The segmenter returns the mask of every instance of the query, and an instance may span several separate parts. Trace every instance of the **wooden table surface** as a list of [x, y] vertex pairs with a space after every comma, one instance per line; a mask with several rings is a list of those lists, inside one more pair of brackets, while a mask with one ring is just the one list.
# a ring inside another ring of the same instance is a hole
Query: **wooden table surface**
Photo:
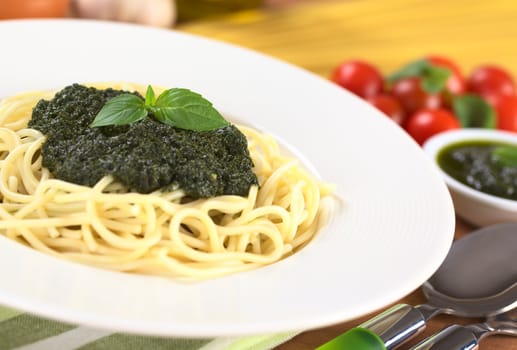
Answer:
[[[374, 0], [352, 1], [313, 0], [294, 4], [288, 7], [263, 9], [241, 12], [219, 18], [199, 20], [177, 25], [179, 30], [238, 44], [273, 56], [302, 67], [324, 77], [328, 77], [335, 66], [343, 60], [358, 58], [372, 62], [386, 74], [396, 69], [405, 63], [430, 53], [445, 55], [455, 60], [467, 74], [475, 66], [488, 62], [502, 65], [517, 77], [517, 0], [492, 0], [486, 1], [454, 0], [448, 1]], [[276, 349], [280, 350], [310, 350], [366, 320], [375, 314], [321, 329], [304, 332]], [[481, 350], [517, 350], [517, 340], [511, 337], [495, 336], [484, 339], [481, 343]], [[467, 324], [473, 320], [443, 315], [431, 320], [424, 335], [429, 335], [451, 323]], [[414, 305], [425, 302], [422, 292], [418, 289], [399, 301]], [[456, 239], [474, 229], [459, 219], [456, 228]], [[415, 341], [400, 348], [408, 349]]]

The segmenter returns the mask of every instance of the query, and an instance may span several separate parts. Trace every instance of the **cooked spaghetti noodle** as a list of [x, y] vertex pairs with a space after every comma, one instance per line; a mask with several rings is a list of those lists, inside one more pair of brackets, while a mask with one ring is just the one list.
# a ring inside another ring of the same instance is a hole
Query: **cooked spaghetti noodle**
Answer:
[[331, 192], [330, 187], [316, 180], [298, 164], [296, 159], [281, 154], [278, 144], [269, 136], [248, 127], [238, 126], [246, 136], [260, 187], [252, 186], [247, 197], [227, 195], [188, 201], [181, 189], [165, 192], [158, 191], [148, 194], [129, 192], [107, 175], [91, 188], [55, 179], [42, 164], [41, 148], [46, 137], [37, 130], [27, 128], [33, 106], [41, 99], [53, 97], [51, 92], [30, 92], [4, 99], [0, 104], [0, 233], [10, 238], [45, 253], [82, 263], [113, 270], [199, 279], [212, 277], [255, 268], [272, 263], [294, 252], [311, 240], [321, 225], [323, 207], [320, 200]]

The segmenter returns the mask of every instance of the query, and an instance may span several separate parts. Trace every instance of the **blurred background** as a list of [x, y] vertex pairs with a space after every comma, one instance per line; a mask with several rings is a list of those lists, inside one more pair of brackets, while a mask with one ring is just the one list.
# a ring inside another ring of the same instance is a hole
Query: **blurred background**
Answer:
[[182, 22], [207, 18], [211, 18], [235, 12], [263, 7], [271, 7], [287, 5], [301, 1], [293, 0], [18, 0], [1, 0], [0, 5], [0, 18], [6, 19], [13, 18], [75, 17], [125, 21], [139, 23], [147, 25], [169, 27]]
[[322, 75], [329, 76], [331, 68], [346, 58], [360, 58], [376, 64], [386, 73], [393, 71], [408, 61], [420, 56], [430, 54], [439, 54], [448, 56], [455, 60], [465, 72], [486, 61], [503, 65], [513, 74], [517, 74], [517, 68], [512, 66], [515, 61], [514, 43], [517, 38], [517, 3], [512, 0], [474, 1], [462, 0], [393, 0], [389, 1], [375, 0], [0, 0], [0, 19], [32, 17], [73, 17], [132, 22], [155, 26], [174, 28], [233, 42], [265, 52], [294, 63]]
[[512, 0], [474, 1], [462, 0], [393, 0], [389, 1], [377, 0], [0, 0], [0, 19], [46, 17], [69, 17], [131, 22], [147, 25], [183, 30], [232, 42], [259, 50], [301, 66], [321, 75], [328, 76], [336, 64], [347, 58], [359, 58], [377, 64], [385, 74], [391, 72], [414, 58], [430, 54], [446, 55], [455, 60], [465, 73], [482, 63], [489, 62], [503, 65], [513, 74], [517, 74], [517, 70], [514, 66], [516, 51], [513, 47], [517, 34], [517, 3]]

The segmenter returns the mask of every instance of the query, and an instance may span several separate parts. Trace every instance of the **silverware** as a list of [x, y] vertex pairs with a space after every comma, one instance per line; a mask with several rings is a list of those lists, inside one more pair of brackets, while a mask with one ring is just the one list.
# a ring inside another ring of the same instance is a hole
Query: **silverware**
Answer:
[[[383, 349], [388, 350], [395, 349], [423, 331], [428, 320], [439, 314], [449, 314], [467, 317], [484, 317], [496, 315], [512, 309], [517, 305], [517, 264], [513, 263], [517, 254], [517, 223], [508, 223], [489, 226], [473, 232], [454, 242], [446, 258], [438, 270], [421, 288], [429, 302], [414, 307], [406, 304], [398, 304], [374, 318], [322, 345], [317, 350], [349, 349], [360, 350]], [[425, 255], [425, 248], [421, 252]]]
[[486, 321], [482, 323], [471, 324], [466, 326], [456, 325], [452, 325], [439, 332], [425, 339], [409, 350], [474, 350], [479, 349], [479, 342], [485, 337], [496, 334], [501, 334], [513, 336], [517, 336], [517, 309], [500, 314], [488, 317]]

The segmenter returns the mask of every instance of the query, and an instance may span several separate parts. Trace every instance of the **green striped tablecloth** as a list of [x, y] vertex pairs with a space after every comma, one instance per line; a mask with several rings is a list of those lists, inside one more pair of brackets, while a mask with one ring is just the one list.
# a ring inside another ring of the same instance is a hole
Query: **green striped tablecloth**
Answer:
[[186, 350], [262, 350], [271, 349], [293, 337], [297, 333], [287, 333], [239, 338], [189, 339], [155, 337], [116, 333], [103, 330], [98, 330], [81, 326], [76, 326], [49, 320], [0, 306], [0, 350], [74, 350], [78, 349], [85, 350], [157, 350], [165, 349]]

